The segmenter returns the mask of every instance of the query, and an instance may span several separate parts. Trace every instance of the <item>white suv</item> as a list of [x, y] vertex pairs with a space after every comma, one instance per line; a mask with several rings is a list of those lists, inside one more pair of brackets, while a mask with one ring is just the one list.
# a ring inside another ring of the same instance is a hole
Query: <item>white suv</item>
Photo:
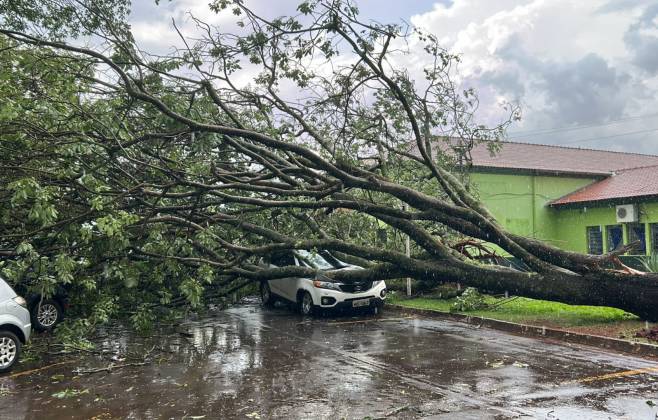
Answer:
[[352, 283], [342, 283], [334, 281], [323, 275], [323, 271], [363, 269], [358, 266], [348, 264], [337, 259], [327, 251], [321, 251], [314, 253], [303, 250], [275, 252], [265, 264], [271, 267], [280, 267], [293, 265], [312, 268], [317, 270], [316, 278], [286, 278], [265, 281], [261, 283], [261, 298], [264, 305], [272, 305], [279, 298], [296, 304], [303, 315], [309, 315], [320, 309], [368, 309], [377, 314], [384, 304], [387, 292], [384, 280]]
[[20, 356], [21, 348], [29, 339], [31, 331], [30, 314], [27, 308], [27, 301], [22, 297], [17, 295], [11, 287], [0, 277], [0, 374], [9, 371], [17, 362]]

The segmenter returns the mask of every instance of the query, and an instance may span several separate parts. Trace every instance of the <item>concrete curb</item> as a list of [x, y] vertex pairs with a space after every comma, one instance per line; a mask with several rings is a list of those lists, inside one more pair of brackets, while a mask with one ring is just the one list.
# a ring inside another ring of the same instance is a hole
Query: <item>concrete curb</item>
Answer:
[[546, 327], [521, 324], [487, 318], [456, 313], [443, 312], [427, 309], [418, 309], [392, 304], [387, 304], [386, 308], [409, 314], [419, 315], [432, 318], [445, 319], [474, 324], [523, 336], [554, 339], [570, 343], [586, 345], [612, 351], [620, 352], [647, 357], [658, 358], [658, 345], [643, 343], [601, 336], [577, 333]]

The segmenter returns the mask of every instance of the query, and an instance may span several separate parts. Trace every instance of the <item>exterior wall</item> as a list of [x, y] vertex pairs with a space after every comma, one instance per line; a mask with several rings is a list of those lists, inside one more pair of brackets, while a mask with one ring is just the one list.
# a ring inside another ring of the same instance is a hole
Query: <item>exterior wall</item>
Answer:
[[[556, 225], [557, 229], [556, 233], [563, 241], [561, 248], [581, 252], [587, 252], [587, 247], [586, 228], [589, 226], [600, 226], [602, 229], [604, 247], [607, 242], [605, 226], [610, 225], [617, 225], [614, 205], [606, 206], [586, 207], [571, 209], [562, 209], [557, 211]], [[654, 223], [658, 223], [658, 202], [639, 203], [640, 214], [639, 223], [645, 224], [645, 236], [647, 244], [647, 254], [649, 254], [652, 247], [651, 239], [650, 224]], [[623, 229], [624, 243], [628, 243], [628, 233], [625, 225]], [[626, 204], [634, 204], [630, 200]]]
[[[576, 208], [564, 208], [556, 209], [546, 206], [549, 202], [597, 181], [597, 179], [562, 176], [543, 176], [545, 175], [475, 172], [471, 174], [472, 185], [480, 198], [501, 224], [513, 233], [543, 240], [563, 249], [586, 253], [588, 249], [586, 230], [587, 226], [600, 226], [602, 230], [604, 249], [607, 242], [605, 226], [616, 225], [615, 205], [589, 205]], [[652, 247], [649, 223], [658, 223], [658, 201], [639, 204], [640, 212], [640, 223], [645, 224], [645, 237], [647, 241], [647, 255]], [[628, 243], [628, 233], [625, 225], [623, 231], [624, 243]], [[623, 204], [634, 204], [630, 200]]]
[[558, 227], [556, 218], [558, 211], [547, 206], [549, 202], [590, 184], [597, 180], [593, 178], [546, 176], [529, 174], [517, 174], [476, 172], [471, 174], [471, 181], [474, 188], [480, 198], [501, 224], [513, 233], [543, 240], [562, 248], [563, 239], [557, 232]]

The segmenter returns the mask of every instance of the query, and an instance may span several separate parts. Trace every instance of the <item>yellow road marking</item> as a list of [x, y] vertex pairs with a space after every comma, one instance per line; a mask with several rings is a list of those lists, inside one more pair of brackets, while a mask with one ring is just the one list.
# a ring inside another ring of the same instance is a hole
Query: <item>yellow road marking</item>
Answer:
[[78, 360], [72, 360], [68, 361], [60, 362], [34, 369], [15, 373], [7, 376], [1, 377], [0, 378], [0, 379], [5, 378], [13, 378], [28, 375], [42, 371], [53, 367], [72, 363], [76, 362]]
[[653, 366], [655, 367], [650, 367], [632, 370], [630, 370], [595, 376], [583, 378], [565, 382], [565, 384], [574, 383], [586, 383], [598, 381], [618, 378], [632, 376], [647, 373], [654, 372], [658, 372], [658, 366]]

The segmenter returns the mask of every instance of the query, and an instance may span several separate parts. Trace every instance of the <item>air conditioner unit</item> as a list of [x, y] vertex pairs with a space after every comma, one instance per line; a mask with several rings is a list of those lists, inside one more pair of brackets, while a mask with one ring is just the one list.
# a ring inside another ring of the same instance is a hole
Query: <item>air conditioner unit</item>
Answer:
[[620, 205], [616, 206], [616, 221], [619, 223], [624, 223], [637, 222], [639, 219], [638, 209], [636, 205], [631, 204], [629, 205]]

